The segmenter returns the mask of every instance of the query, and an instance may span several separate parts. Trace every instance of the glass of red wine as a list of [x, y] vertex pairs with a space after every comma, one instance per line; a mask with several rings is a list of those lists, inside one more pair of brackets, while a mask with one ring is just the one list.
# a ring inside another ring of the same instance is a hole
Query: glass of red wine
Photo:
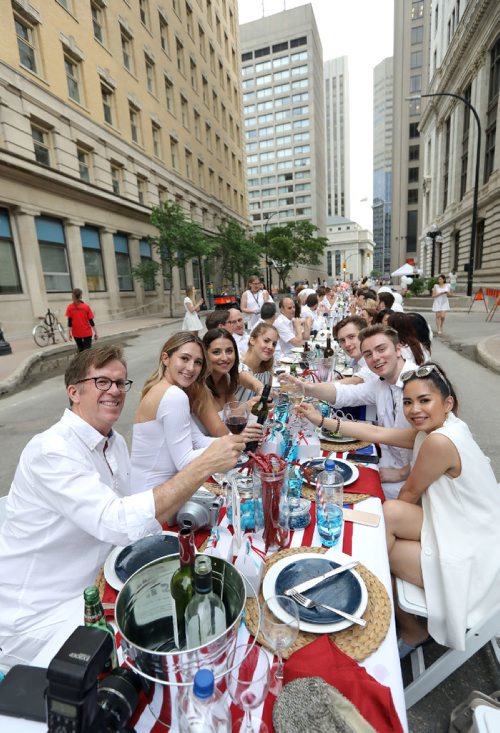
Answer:
[[225, 404], [223, 410], [223, 416], [224, 422], [230, 432], [236, 435], [241, 433], [245, 428], [247, 424], [249, 416], [249, 410], [247, 402], [232, 401]]

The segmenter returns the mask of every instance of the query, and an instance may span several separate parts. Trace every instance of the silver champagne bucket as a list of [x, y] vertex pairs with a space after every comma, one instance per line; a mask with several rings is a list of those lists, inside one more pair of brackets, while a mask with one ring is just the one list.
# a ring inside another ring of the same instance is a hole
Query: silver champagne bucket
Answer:
[[141, 676], [163, 685], [184, 687], [191, 684], [197, 670], [203, 667], [211, 668], [217, 681], [226, 674], [234, 647], [246, 600], [245, 583], [239, 571], [223, 559], [211, 557], [214, 592], [222, 598], [226, 611], [226, 630], [203, 646], [191, 649], [178, 650], [175, 646], [173, 629], [172, 600], [170, 593], [170, 578], [179, 566], [179, 554], [155, 560], [134, 573], [125, 583], [117, 598], [115, 610], [115, 620], [121, 636], [121, 645], [126, 663]]

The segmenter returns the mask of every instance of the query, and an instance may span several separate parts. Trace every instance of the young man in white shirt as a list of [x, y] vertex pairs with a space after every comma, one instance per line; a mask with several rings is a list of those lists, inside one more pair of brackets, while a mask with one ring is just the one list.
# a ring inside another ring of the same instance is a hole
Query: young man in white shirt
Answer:
[[301, 347], [310, 338], [311, 323], [311, 319], [294, 318], [295, 306], [293, 299], [284, 296], [279, 303], [280, 313], [273, 324], [278, 331], [280, 349], [283, 356], [290, 354], [293, 347]]
[[341, 320], [333, 329], [333, 335], [341, 347], [348, 357], [354, 360], [353, 369], [353, 376], [342, 379], [342, 384], [360, 384], [364, 382], [373, 381], [378, 378], [367, 366], [364, 358], [362, 357], [359, 336], [360, 331], [367, 327], [367, 322], [361, 316], [350, 316]]
[[[100, 345], [82, 352], [72, 360], [65, 374], [66, 390], [71, 404], [58, 423], [32, 439], [22, 452], [7, 501], [5, 521], [0, 529], [0, 668], [7, 669], [14, 664], [31, 662], [61, 622], [72, 620], [75, 612], [75, 599], [82, 598], [83, 589], [94, 582], [98, 571], [114, 545], [126, 545], [147, 535], [161, 532], [162, 526], [214, 471], [225, 471], [235, 464], [244, 443], [238, 436], [226, 436], [216, 441], [197, 459], [171, 479], [149, 491], [130, 485], [130, 462], [125, 440], [112, 429], [123, 409], [126, 391], [131, 387], [121, 347], [112, 345]], [[75, 618], [75, 626], [82, 622], [83, 602], [79, 616]]]
[[[405, 372], [415, 369], [416, 365], [411, 361], [405, 361], [401, 355], [401, 348], [397, 331], [378, 324], [362, 330], [359, 334], [361, 353], [369, 369], [376, 375], [378, 379], [360, 384], [343, 384], [343, 379], [332, 383], [312, 384], [284, 374], [279, 379], [301, 382], [305, 396], [312, 396], [330, 402], [336, 409], [348, 406], [376, 405], [377, 424], [387, 427], [409, 427], [402, 408], [403, 383], [400, 376]], [[382, 457], [379, 466], [382, 484], [386, 498], [397, 498], [400, 490], [409, 473], [412, 451], [391, 446], [383, 446]]]

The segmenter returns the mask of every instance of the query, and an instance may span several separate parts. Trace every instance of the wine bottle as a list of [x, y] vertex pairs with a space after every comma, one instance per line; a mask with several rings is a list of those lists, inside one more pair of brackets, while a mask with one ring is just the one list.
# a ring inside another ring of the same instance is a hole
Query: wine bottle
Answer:
[[[259, 400], [251, 409], [252, 414], [257, 417], [257, 424], [263, 425], [267, 418], [269, 410], [268, 401], [271, 389], [271, 384], [266, 384], [264, 387]], [[245, 448], [247, 452], [256, 452], [258, 445], [258, 441], [252, 441], [247, 443]]]
[[310, 352], [310, 348], [309, 343], [308, 341], [305, 341], [303, 349], [303, 353], [305, 354], [309, 352]]
[[194, 567], [194, 593], [185, 610], [185, 627], [187, 648], [192, 649], [205, 644], [212, 639], [220, 635], [226, 629], [226, 616], [223, 601], [213, 592], [212, 569], [210, 556], [198, 555], [195, 560]]
[[179, 541], [180, 567], [173, 573], [170, 583], [170, 590], [173, 601], [172, 607], [175, 644], [178, 649], [184, 649], [186, 645], [185, 622], [184, 616], [186, 608], [194, 593], [194, 565], [196, 554], [196, 550], [194, 542], [194, 535], [191, 528], [184, 528], [179, 531], [178, 537]]
[[95, 586], [88, 586], [84, 591], [84, 625], [96, 627], [108, 632], [111, 636], [113, 641], [113, 649], [110, 656], [105, 665], [103, 673], [109, 674], [112, 670], [118, 666], [117, 654], [115, 636], [113, 628], [106, 620], [103, 606], [100, 598], [99, 589]]
[[326, 346], [324, 349], [324, 357], [325, 359], [330, 357], [334, 355], [334, 352], [331, 345], [331, 337], [327, 335], [327, 339]]

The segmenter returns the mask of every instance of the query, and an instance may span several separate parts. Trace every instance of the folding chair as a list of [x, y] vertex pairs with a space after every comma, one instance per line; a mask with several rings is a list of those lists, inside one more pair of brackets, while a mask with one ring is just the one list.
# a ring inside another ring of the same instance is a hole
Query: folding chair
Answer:
[[[500, 664], [500, 651], [498, 642], [496, 638], [500, 631], [500, 603], [491, 610], [487, 617], [466, 632], [465, 647], [464, 651], [449, 649], [426, 669], [422, 647], [417, 647], [411, 654], [411, 667], [413, 680], [405, 689], [405, 699], [406, 709], [410, 708], [417, 702], [442, 682], [487, 643], [491, 642], [497, 660]], [[418, 616], [428, 617], [424, 589], [398, 578], [396, 579], [398, 598], [398, 603], [402, 610]]]

